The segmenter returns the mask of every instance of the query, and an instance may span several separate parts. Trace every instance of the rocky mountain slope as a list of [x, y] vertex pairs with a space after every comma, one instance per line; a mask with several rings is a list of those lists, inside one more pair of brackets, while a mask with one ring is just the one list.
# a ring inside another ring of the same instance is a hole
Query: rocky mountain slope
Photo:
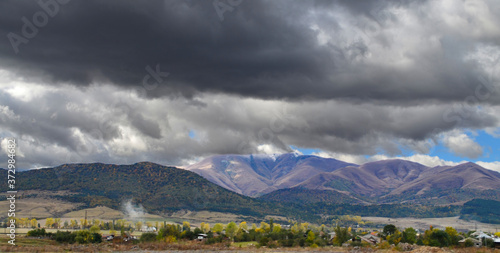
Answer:
[[187, 170], [197, 173], [212, 182], [232, 191], [245, 195], [254, 197], [280, 189], [290, 188], [318, 174], [326, 172], [331, 172], [343, 167], [356, 165], [333, 159], [322, 158], [315, 156], [301, 156], [291, 153], [273, 156], [271, 155], [222, 155], [209, 157], [196, 164], [186, 167]]
[[[225, 155], [209, 157], [202, 161], [186, 168], [227, 189], [252, 197], [266, 195], [264, 199], [292, 202], [302, 201], [306, 202], [329, 199], [331, 203], [396, 203], [405, 202], [431, 204], [463, 203], [475, 198], [482, 198], [500, 200], [500, 173], [488, 170], [474, 163], [466, 163], [455, 166], [428, 167], [418, 163], [397, 159], [372, 162], [364, 164], [360, 166], [336, 160], [312, 156], [301, 156], [293, 154], [285, 154], [276, 156], [260, 155]], [[305, 193], [309, 190], [313, 190], [310, 195]]]
[[432, 168], [416, 163], [403, 160], [385, 160], [365, 164], [357, 167], [345, 167], [332, 172], [318, 174], [296, 186], [309, 189], [338, 191], [351, 196], [374, 202], [400, 202], [405, 201], [432, 204], [447, 204], [467, 201], [478, 197], [500, 200], [500, 173], [488, 170], [474, 163], [466, 163], [455, 166], [441, 166]]

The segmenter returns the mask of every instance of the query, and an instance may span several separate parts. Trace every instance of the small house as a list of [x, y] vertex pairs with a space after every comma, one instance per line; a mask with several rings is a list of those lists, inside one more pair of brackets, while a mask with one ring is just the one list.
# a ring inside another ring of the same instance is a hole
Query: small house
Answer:
[[156, 232], [157, 230], [157, 228], [153, 226], [151, 227], [144, 225], [143, 225], [140, 230], [140, 231], [145, 232]]
[[494, 244], [495, 244], [495, 248], [500, 248], [500, 238], [493, 238]]
[[491, 239], [493, 238], [489, 235], [481, 231], [477, 231], [473, 233], [472, 232], [471, 237], [476, 237], [474, 238], [481, 239], [485, 238], [487, 239]]
[[333, 240], [335, 238], [336, 234], [335, 232], [330, 232], [329, 234], [328, 232], [329, 240]]
[[376, 244], [380, 243], [381, 239], [377, 236], [370, 234], [366, 234], [368, 235], [361, 236], [361, 241], [367, 242], [368, 243], [372, 245], [378, 245]]
[[113, 240], [115, 236], [113, 235], [103, 235], [102, 238], [103, 241], [113, 241]]
[[465, 242], [466, 240], [470, 240], [474, 243], [474, 247], [481, 247], [482, 245], [481, 241], [477, 239], [473, 238], [467, 238], [463, 239], [458, 242], [460, 246], [464, 247], [465, 246]]
[[201, 233], [199, 235], [198, 233], [196, 240], [199, 241], [204, 241], [207, 237], [209, 235]]

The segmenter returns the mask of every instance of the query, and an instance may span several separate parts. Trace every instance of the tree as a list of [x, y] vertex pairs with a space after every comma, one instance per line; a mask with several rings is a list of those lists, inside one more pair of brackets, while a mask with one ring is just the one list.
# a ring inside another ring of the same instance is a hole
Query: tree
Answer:
[[495, 243], [493, 239], [489, 238], [482, 239], [484, 240], [484, 246], [488, 247], [493, 248], [495, 247]]
[[315, 239], [315, 235], [313, 231], [309, 231], [307, 234], [307, 236], [306, 243], [307, 241], [310, 245], [311, 244], [313, 243]]
[[117, 219], [115, 223], [116, 223], [116, 227], [119, 228], [123, 227], [124, 225], [124, 221], [121, 219]]
[[220, 223], [216, 223], [212, 229], [213, 232], [221, 233], [223, 230], [223, 224]]
[[235, 236], [238, 229], [238, 227], [235, 222], [230, 222], [226, 227], [226, 235], [232, 240], [234, 240], [234, 236]]
[[140, 241], [143, 242], [152, 242], [156, 240], [156, 235], [157, 237], [156, 233], [149, 232], [147, 233], [143, 233], [140, 238]]
[[307, 223], [301, 223], [299, 227], [299, 230], [302, 232], [306, 232], [308, 230], [309, 226], [309, 224]]
[[321, 224], [320, 228], [320, 232], [321, 231], [325, 232], [326, 230], [326, 226], [323, 224]]
[[71, 219], [70, 222], [71, 229], [72, 228], [74, 229], [77, 228], [78, 224], [79, 223], [75, 220]]
[[89, 230], [90, 230], [91, 233], [99, 233], [100, 231], [100, 227], [98, 225], [94, 225], [92, 226], [91, 226]]
[[21, 218], [21, 222], [23, 227], [25, 227], [29, 226], [29, 219], [27, 218]]
[[200, 227], [203, 232], [204, 233], [208, 233], [210, 231], [210, 227], [209, 223], [206, 223], [202, 222], [200, 226]]
[[52, 218], [47, 218], [45, 224], [46, 227], [48, 228], [52, 227], [54, 223], [54, 219]]
[[77, 231], [76, 234], [75, 241], [81, 244], [83, 244], [91, 242], [92, 237], [91, 233], [87, 230], [79, 230], [81, 231]]
[[445, 231], [437, 229], [433, 229], [431, 233], [430, 234], [429, 242], [429, 246], [446, 247], [450, 245], [450, 236]]
[[175, 239], [180, 237], [180, 230], [179, 232], [180, 227], [177, 226], [172, 224], [167, 224], [167, 225], [159, 230], [158, 235], [158, 239], [160, 240], [165, 237], [167, 242], [172, 242], [176, 241], [177, 240]]
[[384, 226], [383, 230], [383, 234], [385, 234], [387, 236], [391, 235], [395, 233], [397, 229], [395, 226], [396, 225], [389, 224], [385, 226]]
[[248, 230], [248, 226], [246, 222], [244, 221], [239, 224], [239, 229], [244, 230]]
[[190, 231], [191, 226], [189, 222], [185, 221], [183, 223], [183, 229], [182, 227], [183, 231]]
[[141, 230], [143, 223], [141, 221], [137, 221], [139, 222], [136, 222], [135, 226], [136, 228], [136, 230]]
[[415, 244], [417, 239], [417, 234], [416, 230], [411, 227], [409, 227], [405, 229], [402, 234], [402, 242], [411, 244]]
[[37, 220], [33, 218], [33, 220], [32, 218], [30, 222], [31, 224], [31, 228], [36, 228], [37, 224]]
[[338, 226], [334, 228], [335, 235], [334, 242], [339, 245], [341, 245], [345, 242], [348, 241], [350, 236], [348, 232], [348, 228], [345, 227], [343, 228], [337, 225]]
[[87, 220], [85, 219], [80, 219], [80, 224], [82, 229], [85, 229], [87, 226]]
[[273, 228], [273, 231], [271, 232], [276, 233], [280, 233], [281, 231], [281, 225], [279, 224], [275, 224]]
[[255, 223], [252, 223], [252, 225], [251, 229], [253, 230], [257, 229], [257, 227]]
[[261, 229], [265, 232], [269, 232], [270, 230], [270, 226], [269, 224], [265, 222], [261, 222], [260, 225], [260, 229]]
[[53, 226], [55, 226], [55, 228], [59, 228], [60, 226], [61, 218], [56, 218], [55, 217]]
[[457, 231], [452, 227], [446, 227], [445, 230], [445, 232], [449, 235], [450, 239], [450, 244], [453, 245], [457, 245], [459, 240], [459, 235]]
[[474, 242], [471, 238], [467, 238], [464, 243], [465, 248], [466, 247], [470, 247], [474, 246]]
[[396, 245], [401, 241], [402, 237], [402, 233], [399, 230], [395, 229], [397, 230], [392, 234], [388, 236], [387, 235], [387, 240], [389, 244], [393, 244]]

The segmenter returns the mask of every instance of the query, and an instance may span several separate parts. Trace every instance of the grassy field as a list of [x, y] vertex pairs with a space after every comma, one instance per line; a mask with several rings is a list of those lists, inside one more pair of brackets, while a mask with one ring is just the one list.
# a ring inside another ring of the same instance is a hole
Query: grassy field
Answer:
[[244, 248], [256, 246], [258, 245], [258, 242], [254, 241], [250, 241], [252, 242], [235, 242], [231, 245], [238, 248]]
[[227, 213], [216, 212], [206, 211], [202, 211], [196, 212], [187, 210], [183, 210], [175, 213], [168, 217], [175, 222], [190, 221], [193, 225], [195, 224], [199, 225], [202, 222], [213, 224], [214, 223], [222, 223], [226, 224], [232, 221], [237, 222], [245, 221], [249, 222], [254, 220], [255, 218], [247, 216], [233, 214]]
[[[49, 239], [32, 239], [18, 236], [15, 241], [16, 245], [21, 246], [42, 246], [53, 245], [57, 245], [57, 242], [54, 241]], [[0, 237], [0, 245], [9, 245], [8, 242], [11, 239], [3, 235], [1, 236]]]
[[[41, 218], [52, 217], [60, 215], [69, 212], [78, 208], [79, 204], [68, 202], [63, 201], [55, 199], [33, 198], [24, 198], [16, 201], [16, 216], [21, 217], [30, 217]], [[0, 210], [9, 210], [10, 203], [7, 201], [0, 201]], [[0, 218], [6, 218], [7, 212], [3, 212], [0, 214]]]

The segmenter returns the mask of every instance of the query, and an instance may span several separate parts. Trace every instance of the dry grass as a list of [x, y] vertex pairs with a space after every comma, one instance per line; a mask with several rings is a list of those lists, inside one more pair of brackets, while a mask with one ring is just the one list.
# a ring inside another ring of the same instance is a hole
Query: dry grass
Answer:
[[[44, 218], [57, 216], [71, 211], [77, 209], [81, 204], [63, 201], [51, 198], [25, 198], [16, 200], [16, 217], [27, 217]], [[7, 201], [0, 201], [0, 210], [9, 210], [10, 203]], [[8, 212], [0, 213], [0, 218], [5, 218]]]
[[211, 224], [214, 223], [222, 223], [237, 222], [253, 220], [254, 218], [247, 216], [239, 215], [228, 213], [215, 212], [207, 211], [201, 211], [197, 212], [186, 210], [182, 210], [172, 214], [169, 218], [180, 221], [184, 220], [185, 221], [189, 221], [194, 224], [195, 223], [207, 222]]
[[[116, 244], [109, 242], [104, 242], [100, 244], [89, 244], [85, 245], [73, 244], [58, 244], [53, 241], [45, 239], [31, 239], [23, 237], [18, 237], [16, 241], [17, 247], [8, 246], [6, 236], [0, 237], [0, 252], [60, 252], [64, 251], [87, 252], [146, 251], [166, 251], [171, 252], [202, 251], [225, 252], [395, 252], [396, 249], [377, 250], [373, 248], [331, 247], [318, 248], [314, 249], [310, 248], [287, 248], [269, 249], [264, 247], [260, 248], [254, 246], [246, 245], [248, 247], [240, 247], [236, 244], [229, 245], [228, 243], [222, 243], [210, 245], [205, 245], [204, 243], [191, 241], [185, 241], [169, 244], [164, 242], [142, 243], [137, 244], [129, 243], [122, 243]], [[462, 253], [469, 252], [477, 253], [481, 252], [490, 253], [499, 253], [500, 249], [472, 248], [450, 248], [418, 247], [410, 252], [423, 253], [431, 252], [435, 253], [448, 252]]]
[[[87, 212], [87, 216], [89, 220], [92, 219], [109, 220], [118, 219], [122, 219], [127, 218], [123, 212], [103, 206], [98, 206], [98, 207], [83, 209], [76, 211], [70, 212], [63, 215], [63, 218], [80, 218], [85, 217], [85, 212]], [[148, 220], [161, 219], [163, 220], [164, 218], [158, 215], [155, 215], [146, 213], [142, 216], [138, 216], [135, 218]]]
[[76, 219], [80, 219], [84, 217], [85, 217], [85, 212], [87, 212], [87, 215], [88, 219], [112, 220], [115, 219], [123, 219], [125, 215], [120, 211], [116, 210], [106, 207], [102, 206], [98, 206], [98, 207], [79, 210], [70, 212], [67, 213], [62, 216], [63, 218]]

